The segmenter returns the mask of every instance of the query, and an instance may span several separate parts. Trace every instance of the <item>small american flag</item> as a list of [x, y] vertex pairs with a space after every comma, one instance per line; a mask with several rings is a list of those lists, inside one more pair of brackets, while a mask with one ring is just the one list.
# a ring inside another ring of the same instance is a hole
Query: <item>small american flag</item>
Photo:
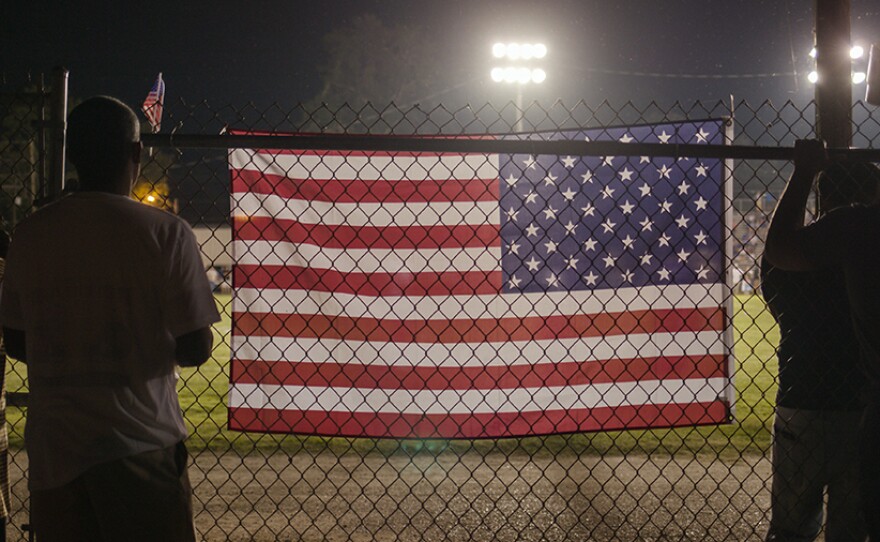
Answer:
[[[724, 423], [731, 419], [733, 399], [729, 289], [726, 278], [724, 165], [720, 160], [463, 154], [253, 150], [230, 151], [235, 258], [231, 379], [229, 401], [231, 429], [341, 436], [475, 438]], [[724, 143], [723, 120], [532, 134], [541, 139], [612, 139], [657, 143]]]
[[142, 110], [152, 128], [152, 132], [156, 133], [160, 131], [164, 104], [165, 84], [162, 78], [161, 71], [146, 98], [142, 106]]

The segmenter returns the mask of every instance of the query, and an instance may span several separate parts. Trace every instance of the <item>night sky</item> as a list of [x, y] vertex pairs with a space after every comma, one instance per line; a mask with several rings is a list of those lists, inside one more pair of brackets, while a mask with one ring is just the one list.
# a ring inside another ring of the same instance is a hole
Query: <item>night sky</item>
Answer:
[[[639, 103], [727, 99], [730, 94], [749, 100], [808, 100], [813, 92], [805, 77], [811, 61], [806, 55], [812, 44], [813, 0], [531, 1], [339, 1], [211, 2], [180, 0], [56, 2], [15, 0], [0, 3], [0, 84], [7, 88], [60, 63], [71, 70], [70, 95], [77, 98], [104, 92], [136, 105], [142, 101], [157, 73], [162, 70], [167, 86], [166, 100], [208, 101], [213, 104], [278, 103], [289, 107], [313, 97], [321, 86], [317, 68], [328, 59], [320, 39], [331, 30], [344, 28], [355, 16], [372, 13], [388, 24], [407, 23], [423, 28], [424, 38], [434, 44], [434, 58], [424, 58], [449, 72], [449, 89], [439, 100], [451, 105], [510, 99], [510, 88], [490, 82], [489, 71], [494, 63], [489, 50], [494, 41], [541, 39], [549, 46], [546, 84], [528, 89], [527, 99], [599, 102], [633, 100]], [[880, 4], [875, 0], [852, 0], [852, 36], [858, 42], [880, 41]], [[642, 77], [606, 72], [641, 72], [733, 76], [797, 72], [799, 76], [699, 79], [679, 77]], [[379, 36], [375, 39], [393, 40], [395, 36]]]

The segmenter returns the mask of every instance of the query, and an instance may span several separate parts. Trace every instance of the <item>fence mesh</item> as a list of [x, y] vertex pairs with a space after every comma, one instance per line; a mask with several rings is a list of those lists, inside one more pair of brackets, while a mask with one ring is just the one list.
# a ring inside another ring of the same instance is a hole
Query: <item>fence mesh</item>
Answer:
[[[159, 148], [152, 149], [133, 194], [137, 199], [178, 214], [193, 225], [223, 318], [215, 327], [214, 357], [198, 370], [183, 370], [179, 385], [181, 403], [189, 429], [197, 531], [204, 540], [422, 540], [760, 540], [765, 535], [769, 521], [771, 432], [777, 385], [777, 327], [758, 294], [758, 269], [770, 213], [792, 169], [789, 163], [740, 159], [718, 164], [732, 184], [721, 209], [733, 217], [723, 234], [732, 244], [731, 256], [732, 306], [735, 401], [732, 423], [707, 426], [582, 432], [515, 438], [365, 438], [231, 431], [227, 429], [232, 331], [233, 229], [227, 149]], [[514, 105], [448, 108], [354, 106], [303, 108], [212, 105], [182, 102], [167, 105], [164, 125], [179, 133], [212, 135], [232, 129], [263, 132], [481, 136], [511, 133], [520, 121], [528, 132], [588, 129], [612, 138], [621, 126], [733, 118], [733, 145], [790, 146], [795, 139], [813, 136], [813, 103], [623, 104], [528, 105], [520, 112]], [[45, 94], [33, 87], [25, 92], [0, 95], [0, 175], [3, 179], [0, 212], [9, 230], [33, 209], [45, 186]], [[27, 457], [22, 440], [26, 413], [21, 394], [27, 392], [26, 366], [11, 360], [6, 367], [12, 502], [10, 536], [23, 538], [28, 516]], [[854, 145], [874, 148], [880, 135], [880, 114], [859, 103], [853, 107]], [[618, 163], [638, 164], [639, 158]]]

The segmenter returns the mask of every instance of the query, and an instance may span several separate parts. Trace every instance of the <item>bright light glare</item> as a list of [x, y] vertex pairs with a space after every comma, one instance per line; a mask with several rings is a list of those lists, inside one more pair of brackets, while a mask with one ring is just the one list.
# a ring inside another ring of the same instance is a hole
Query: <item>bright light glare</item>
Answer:
[[852, 82], [855, 84], [860, 84], [866, 81], [866, 73], [862, 72], [854, 72], [852, 75]]
[[516, 43], [509, 43], [506, 48], [506, 55], [509, 59], [514, 60], [520, 58], [521, 48], [520, 44]]
[[492, 47], [492, 53], [495, 58], [501, 58], [505, 56], [506, 52], [506, 45], [503, 43], [495, 43]]
[[156, 200], [156, 198], [152, 195], [148, 195], [146, 198], [147, 201], [151, 203], [155, 202]]
[[504, 81], [508, 83], [512, 83], [516, 82], [517, 78], [517, 69], [512, 67], [508, 67], [504, 69]]
[[500, 82], [504, 80], [504, 68], [496, 67], [491, 70], [491, 76], [492, 80], [496, 82]]
[[545, 57], [547, 53], [547, 48], [544, 44], [541, 43], [534, 45], [534, 57], [539, 59]]
[[850, 56], [852, 59], [856, 59], [861, 58], [864, 54], [864, 48], [861, 46], [856, 45], [851, 48], [850, 52]]
[[526, 43], [522, 45], [520, 51], [521, 55], [523, 59], [531, 59], [534, 55], [534, 45]]
[[531, 73], [531, 80], [535, 83], [541, 84], [546, 78], [546, 72], [542, 69], [534, 69]]
[[809, 82], [814, 84], [818, 82], [819, 76], [818, 78], [818, 73], [815, 71], [811, 71], [808, 75], [808, 80]]
[[817, 56], [817, 50], [814, 46], [810, 51], [809, 55], [810, 57], [815, 59]]
[[525, 84], [531, 82], [531, 70], [527, 68], [519, 68], [517, 76], [517, 82], [521, 84]]

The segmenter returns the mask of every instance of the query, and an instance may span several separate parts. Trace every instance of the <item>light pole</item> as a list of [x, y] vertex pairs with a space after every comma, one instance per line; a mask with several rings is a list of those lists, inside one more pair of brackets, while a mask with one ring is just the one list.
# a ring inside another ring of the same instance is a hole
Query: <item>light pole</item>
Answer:
[[542, 43], [533, 44], [529, 43], [512, 43], [495, 43], [492, 48], [493, 57], [517, 63], [504, 66], [495, 66], [490, 73], [493, 82], [515, 84], [517, 91], [516, 98], [517, 118], [515, 128], [517, 132], [522, 132], [524, 115], [523, 106], [523, 86], [530, 83], [541, 84], [546, 78], [546, 73], [542, 68], [534, 66], [534, 61], [542, 59], [547, 55], [547, 47]]

